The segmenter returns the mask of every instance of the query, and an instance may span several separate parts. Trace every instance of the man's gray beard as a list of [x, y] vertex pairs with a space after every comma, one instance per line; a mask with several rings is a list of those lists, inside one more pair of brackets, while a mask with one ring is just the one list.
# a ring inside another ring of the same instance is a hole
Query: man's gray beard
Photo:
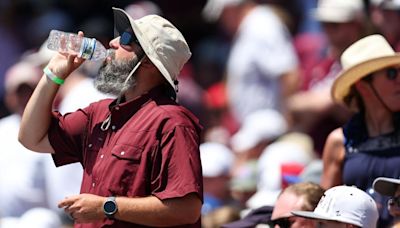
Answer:
[[114, 56], [112, 56], [112, 60], [109, 62], [105, 61], [103, 65], [99, 70], [99, 75], [95, 79], [94, 85], [96, 89], [103, 93], [110, 94], [118, 96], [136, 85], [136, 81], [134, 75], [130, 77], [130, 78], [126, 84], [125, 82], [130, 73], [136, 65], [138, 63], [138, 59], [134, 57], [134, 58], [126, 60], [115, 60]]

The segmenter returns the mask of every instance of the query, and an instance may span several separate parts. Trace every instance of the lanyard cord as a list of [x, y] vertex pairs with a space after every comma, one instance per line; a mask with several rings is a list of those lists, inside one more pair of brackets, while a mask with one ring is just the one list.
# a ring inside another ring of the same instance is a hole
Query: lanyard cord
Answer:
[[[110, 110], [110, 112], [105, 120], [102, 122], [101, 127], [100, 127], [102, 131], [107, 131], [109, 128], [111, 124], [111, 119], [112, 113]], [[123, 87], [125, 87], [128, 82], [133, 75], [134, 73], [138, 68], [141, 64], [143, 60], [145, 57], [145, 55], [143, 55], [136, 65], [129, 74], [124, 83]], [[121, 101], [122, 97], [126, 91], [121, 91], [117, 99], [116, 104], [114, 107], [119, 105]]]
[[377, 92], [374, 86], [370, 81], [369, 84], [371, 87], [373, 92], [380, 102], [386, 109], [390, 111], [389, 107], [387, 106]]

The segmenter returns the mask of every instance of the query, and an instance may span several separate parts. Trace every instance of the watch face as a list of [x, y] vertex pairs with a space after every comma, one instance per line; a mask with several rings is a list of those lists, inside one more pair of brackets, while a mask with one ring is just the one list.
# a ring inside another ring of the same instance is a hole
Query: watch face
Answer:
[[111, 201], [107, 201], [106, 203], [105, 201], [104, 207], [104, 211], [107, 213], [111, 214], [116, 212], [116, 206], [115, 202]]

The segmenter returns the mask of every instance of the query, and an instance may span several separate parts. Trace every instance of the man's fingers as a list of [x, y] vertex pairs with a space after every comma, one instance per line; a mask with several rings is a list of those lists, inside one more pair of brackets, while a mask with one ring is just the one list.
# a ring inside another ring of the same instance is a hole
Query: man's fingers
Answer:
[[67, 197], [59, 202], [58, 205], [59, 208], [68, 207], [72, 205], [76, 200], [77, 198], [74, 196], [70, 196], [72, 197]]

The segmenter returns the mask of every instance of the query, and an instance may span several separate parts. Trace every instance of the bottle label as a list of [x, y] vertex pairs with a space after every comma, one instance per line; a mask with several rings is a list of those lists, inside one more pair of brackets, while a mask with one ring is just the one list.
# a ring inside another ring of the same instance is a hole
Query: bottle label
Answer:
[[94, 53], [95, 48], [96, 44], [96, 39], [94, 38], [90, 39], [88, 38], [84, 38], [82, 42], [81, 48], [80, 50], [79, 57], [86, 59], [91, 59]]

